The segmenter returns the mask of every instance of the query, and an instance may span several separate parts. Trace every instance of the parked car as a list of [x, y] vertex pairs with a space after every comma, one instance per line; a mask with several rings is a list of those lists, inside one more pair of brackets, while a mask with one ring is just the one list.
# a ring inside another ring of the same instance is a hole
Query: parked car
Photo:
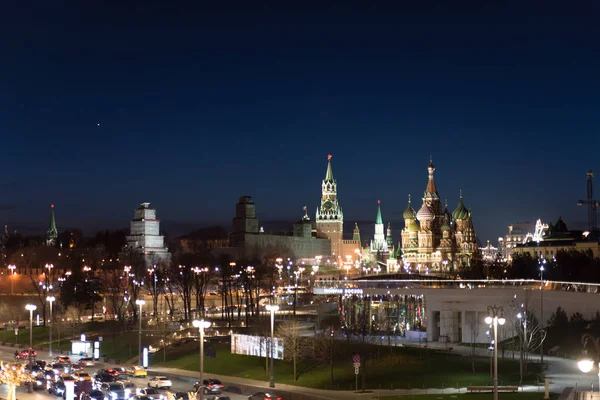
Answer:
[[160, 393], [157, 389], [153, 388], [140, 388], [136, 390], [138, 395], [150, 400], [165, 400], [166, 396], [165, 395]]
[[161, 388], [170, 388], [172, 385], [172, 381], [165, 376], [155, 376], [148, 382], [148, 386], [156, 388], [156, 389]]
[[146, 377], [147, 375], [147, 370], [140, 366], [132, 366], [131, 370], [129, 371], [131, 376], [138, 377]]
[[283, 399], [276, 394], [272, 392], [258, 392], [248, 397], [248, 400], [281, 400]]

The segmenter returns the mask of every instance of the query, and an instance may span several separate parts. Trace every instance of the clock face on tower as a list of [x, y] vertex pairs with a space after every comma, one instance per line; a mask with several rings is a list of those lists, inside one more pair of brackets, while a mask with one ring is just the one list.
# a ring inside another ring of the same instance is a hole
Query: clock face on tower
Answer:
[[331, 209], [333, 205], [331, 201], [327, 200], [323, 205], [323, 207], [325, 210], [329, 210]]

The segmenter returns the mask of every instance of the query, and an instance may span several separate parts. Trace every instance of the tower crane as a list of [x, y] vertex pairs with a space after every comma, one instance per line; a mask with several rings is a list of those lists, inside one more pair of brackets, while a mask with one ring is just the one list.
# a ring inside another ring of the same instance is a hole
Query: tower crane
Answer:
[[597, 215], [596, 211], [599, 206], [600, 208], [600, 202], [593, 198], [593, 182], [594, 174], [592, 170], [588, 170], [587, 175], [587, 196], [586, 200], [579, 200], [577, 204], [579, 206], [587, 205], [588, 209], [588, 228], [592, 236], [597, 229]]

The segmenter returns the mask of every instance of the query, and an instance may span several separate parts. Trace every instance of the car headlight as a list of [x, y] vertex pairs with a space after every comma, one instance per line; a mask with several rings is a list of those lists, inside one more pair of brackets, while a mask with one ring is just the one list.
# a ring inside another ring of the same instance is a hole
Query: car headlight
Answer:
[[129, 389], [125, 389], [125, 396], [128, 397], [130, 396], [131, 392], [131, 390]]
[[58, 394], [62, 394], [64, 391], [63, 389], [57, 388], [56, 391]]
[[113, 399], [117, 399], [118, 397], [117, 393], [113, 392], [110, 392], [110, 394]]
[[39, 380], [37, 380], [36, 383], [38, 385], [42, 385], [42, 382]]
[[34, 371], [35, 372], [33, 372], [30, 374], [34, 377], [37, 376], [38, 373]]

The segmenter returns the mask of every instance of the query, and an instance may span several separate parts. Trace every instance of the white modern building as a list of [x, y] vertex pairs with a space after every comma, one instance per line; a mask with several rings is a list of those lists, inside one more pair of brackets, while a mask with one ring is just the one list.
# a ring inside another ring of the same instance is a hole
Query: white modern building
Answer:
[[134, 210], [134, 217], [130, 223], [130, 233], [126, 238], [126, 250], [137, 252], [144, 255], [145, 262], [149, 265], [169, 261], [171, 256], [164, 242], [164, 237], [160, 232], [160, 221], [157, 217], [156, 209], [150, 208], [150, 203], [146, 202], [141, 204], [138, 208]]

